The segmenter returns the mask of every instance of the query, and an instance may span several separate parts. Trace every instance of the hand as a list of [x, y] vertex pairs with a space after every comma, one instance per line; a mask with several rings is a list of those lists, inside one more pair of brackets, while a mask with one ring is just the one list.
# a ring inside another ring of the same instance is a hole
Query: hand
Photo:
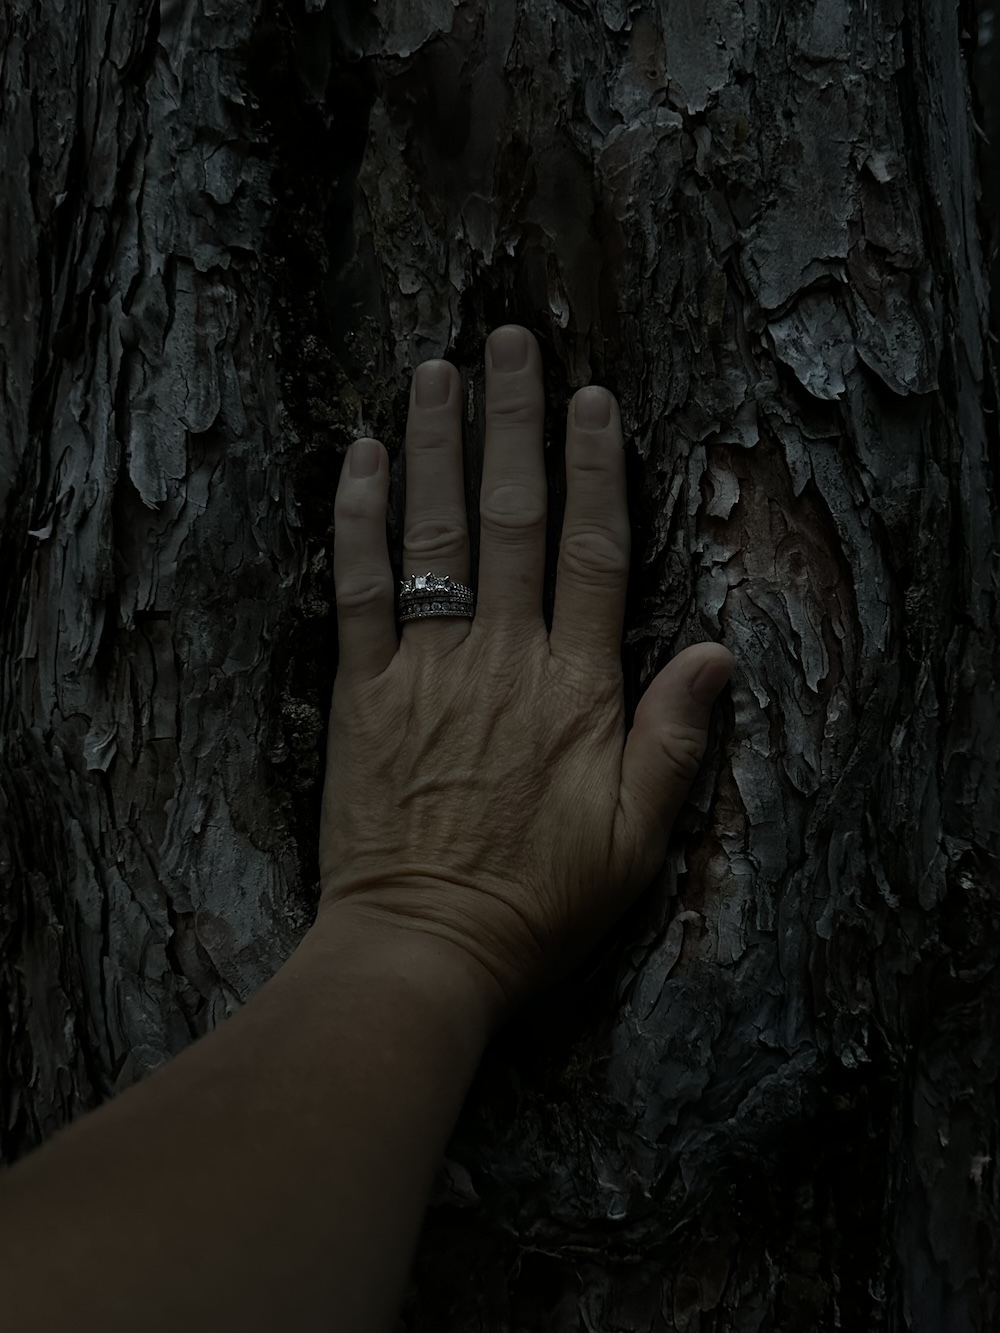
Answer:
[[[507, 1016], [543, 986], [568, 976], [648, 883], [665, 858], [670, 828], [704, 754], [711, 704], [730, 675], [734, 659], [720, 644], [699, 644], [677, 655], [655, 678], [640, 701], [626, 743], [620, 650], [631, 552], [620, 410], [611, 393], [593, 386], [577, 392], [569, 409], [566, 442], [567, 495], [551, 635], [542, 616], [547, 494], [543, 457], [543, 382], [539, 346], [527, 330], [507, 325], [487, 342], [485, 455], [480, 503], [481, 545], [476, 618], [435, 618], [406, 622], [398, 639], [385, 522], [389, 480], [387, 454], [377, 441], [356, 442], [342, 472], [335, 504], [335, 578], [340, 656], [332, 703], [320, 841], [321, 913], [347, 903], [397, 930], [425, 932], [468, 953]], [[431, 360], [415, 372], [407, 420], [404, 576], [432, 572], [469, 585], [470, 558], [463, 480], [461, 379], [449, 362]], [[351, 465], [362, 449], [373, 449], [377, 465], [370, 476], [354, 476]]]

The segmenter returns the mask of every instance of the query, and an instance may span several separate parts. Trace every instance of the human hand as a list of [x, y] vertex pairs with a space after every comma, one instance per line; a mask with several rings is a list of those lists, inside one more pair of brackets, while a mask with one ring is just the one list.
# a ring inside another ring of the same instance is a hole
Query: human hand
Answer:
[[[375, 441], [376, 470], [365, 478], [351, 473], [359, 442], [343, 467], [335, 504], [335, 580], [340, 652], [330, 718], [320, 840], [321, 914], [347, 904], [389, 927], [448, 940], [472, 958], [505, 1017], [545, 985], [568, 976], [650, 881], [665, 857], [670, 829], [703, 757], [712, 702], [731, 674], [733, 656], [719, 644], [696, 644], [673, 658], [646, 689], [626, 741], [621, 646], [631, 548], [621, 419], [614, 396], [595, 386], [577, 392], [568, 411], [566, 444], [567, 493], [551, 635], [543, 618], [547, 493], [543, 456], [543, 381], [539, 345], [528, 331], [509, 325], [491, 334], [486, 353], [486, 436], [480, 505], [481, 543], [476, 618], [406, 621], [398, 638], [385, 521], [389, 479], [387, 454]], [[419, 366], [412, 385], [406, 431], [405, 577], [430, 571], [469, 584], [470, 558], [463, 478], [461, 378], [452, 364], [436, 360]]]

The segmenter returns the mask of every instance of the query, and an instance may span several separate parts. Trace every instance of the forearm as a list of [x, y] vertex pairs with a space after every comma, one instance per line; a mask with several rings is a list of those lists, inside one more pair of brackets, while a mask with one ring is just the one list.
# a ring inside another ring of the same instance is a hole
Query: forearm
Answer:
[[457, 960], [415, 942], [413, 948], [342, 931], [333, 912], [239, 1013], [138, 1085], [71, 1126], [0, 1178], [0, 1323], [21, 1333], [207, 1330], [332, 1330], [343, 1333], [378, 1333], [391, 1328], [402, 1300], [431, 1181], [488, 1038], [492, 1017]]

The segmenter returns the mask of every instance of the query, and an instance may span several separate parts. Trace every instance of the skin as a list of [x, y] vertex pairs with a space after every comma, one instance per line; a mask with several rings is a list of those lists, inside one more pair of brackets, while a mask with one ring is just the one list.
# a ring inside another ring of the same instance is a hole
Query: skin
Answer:
[[[367, 479], [342, 481], [336, 503], [335, 567], [341, 650], [331, 714], [321, 842], [322, 911], [347, 901], [387, 923], [449, 941], [477, 963], [504, 1019], [540, 989], [568, 975], [645, 887], [665, 857], [670, 829], [704, 755], [711, 703], [729, 677], [734, 659], [721, 644], [699, 644], [680, 653], [659, 673], [643, 696], [626, 740], [621, 647], [630, 559], [625, 459], [619, 406], [611, 394], [595, 386], [577, 392], [568, 410], [566, 438], [567, 494], [551, 635], [542, 614], [547, 492], [543, 458], [544, 399], [540, 347], [527, 329], [505, 325], [487, 341], [485, 454], [480, 505], [480, 574], [475, 618], [406, 622], [399, 642], [394, 621], [394, 585], [385, 536], [389, 458], [376, 441], [378, 470]], [[404, 577], [429, 571], [469, 583], [470, 556], [462, 461], [460, 373], [445, 360], [419, 366], [411, 392], [407, 427]]]
[[[321, 829], [322, 897], [315, 924], [280, 970], [238, 1013], [139, 1084], [72, 1124], [0, 1177], [0, 1323], [21, 1333], [270, 1332], [386, 1333], [395, 1327], [432, 1179], [490, 1035], [540, 987], [571, 971], [662, 862], [669, 828], [703, 754], [711, 702], [730, 674], [732, 657], [719, 645], [698, 645], [674, 658], [648, 687], [626, 740], [619, 654], [629, 550], [623, 447], [617, 404], [601, 390], [581, 390], [570, 407], [567, 434], [567, 499], [552, 635], [541, 618], [545, 492], [542, 464], [542, 382], [538, 346], [527, 332], [500, 330], [489, 340], [479, 599], [475, 620], [424, 620], [395, 629], [385, 525], [389, 467], [379, 444], [374, 474], [356, 477], [345, 465], [337, 493], [335, 567], [340, 641]], [[468, 580], [468, 537], [462, 499], [460, 398], [457, 371], [436, 361], [419, 369], [408, 416], [404, 575], [430, 571]], [[583, 403], [610, 408], [608, 425], [586, 428], [575, 411]], [[509, 370], [511, 345], [527, 339], [526, 366]]]

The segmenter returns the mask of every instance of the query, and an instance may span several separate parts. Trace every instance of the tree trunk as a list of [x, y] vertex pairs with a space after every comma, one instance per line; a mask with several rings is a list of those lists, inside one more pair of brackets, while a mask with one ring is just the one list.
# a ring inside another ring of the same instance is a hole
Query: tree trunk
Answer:
[[[403, 492], [402, 428], [409, 371], [420, 358], [446, 354], [466, 371], [470, 408], [483, 399], [482, 342], [491, 326], [516, 318], [538, 335], [547, 364], [550, 543], [545, 612], [550, 619], [565, 487], [561, 427], [569, 393], [593, 379], [619, 395], [628, 437], [635, 554], [624, 653], [628, 710], [669, 655], [704, 636], [725, 640], [739, 663], [705, 766], [663, 872], [571, 984], [540, 999], [488, 1051], [438, 1178], [401, 1326], [415, 1333], [509, 1331], [994, 1330], [1000, 1317], [996, 1086], [1000, 1059], [1000, 723], [995, 678], [1000, 458], [967, 63], [976, 14], [926, 0], [710, 1], [502, 0], [151, 1], [142, 5], [9, 0], [0, 18], [0, 162], [6, 193], [0, 251], [2, 640], [0, 986], [0, 1159], [11, 1163], [73, 1118], [149, 1073], [244, 1002], [292, 950], [314, 907], [321, 739], [336, 660], [330, 525], [340, 457], [361, 430], [383, 438], [391, 454], [390, 545], [399, 558]], [[470, 412], [466, 464], [475, 580], [482, 445]]]

